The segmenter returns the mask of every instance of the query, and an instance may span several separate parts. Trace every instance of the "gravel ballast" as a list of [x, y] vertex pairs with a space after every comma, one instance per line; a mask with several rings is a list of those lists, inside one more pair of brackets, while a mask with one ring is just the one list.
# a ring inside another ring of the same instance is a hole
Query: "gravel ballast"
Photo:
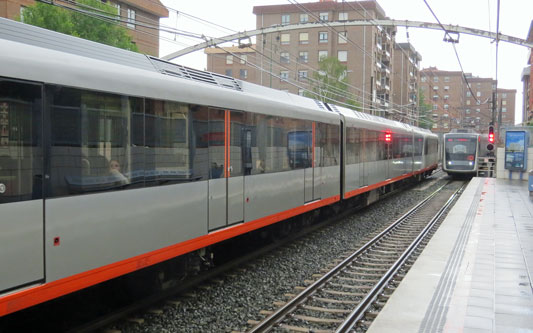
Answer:
[[248, 320], [262, 320], [261, 310], [275, 310], [274, 301], [287, 301], [285, 294], [296, 293], [294, 286], [305, 286], [304, 280], [313, 280], [312, 275], [317, 273], [335, 260], [360, 246], [364, 240], [377, 234], [413, 206], [445, 183], [447, 178], [428, 178], [423, 183], [379, 201], [347, 218], [309, 235], [289, 246], [285, 246], [230, 274], [220, 277], [217, 281], [178, 297], [179, 303], [160, 306], [164, 313], [156, 315], [147, 314], [143, 316], [144, 324], [122, 323], [113, 326], [123, 332], [222, 332], [245, 331], [249, 329]]

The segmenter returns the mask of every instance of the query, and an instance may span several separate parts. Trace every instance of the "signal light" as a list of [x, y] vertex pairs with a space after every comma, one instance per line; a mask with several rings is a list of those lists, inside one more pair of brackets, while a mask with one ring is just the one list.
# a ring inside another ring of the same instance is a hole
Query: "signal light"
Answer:
[[494, 144], [495, 141], [494, 128], [493, 126], [489, 126], [488, 137], [488, 139], [489, 143]]
[[387, 131], [385, 134], [385, 142], [391, 142], [392, 140], [392, 135], [390, 131]]

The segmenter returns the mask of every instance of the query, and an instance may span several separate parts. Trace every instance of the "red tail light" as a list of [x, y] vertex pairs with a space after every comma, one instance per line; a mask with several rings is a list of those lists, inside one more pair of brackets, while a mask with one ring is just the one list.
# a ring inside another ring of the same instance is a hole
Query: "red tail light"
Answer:
[[469, 161], [473, 161], [475, 156], [473, 155], [468, 155], [467, 158]]

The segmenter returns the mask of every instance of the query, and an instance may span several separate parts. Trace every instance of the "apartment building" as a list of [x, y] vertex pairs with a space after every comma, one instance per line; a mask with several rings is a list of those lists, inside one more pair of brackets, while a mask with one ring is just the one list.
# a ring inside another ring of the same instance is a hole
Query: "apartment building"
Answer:
[[[363, 111], [389, 117], [392, 104], [392, 63], [395, 28], [371, 25], [363, 27], [349, 26], [332, 28], [328, 23], [361, 19], [382, 19], [386, 18], [383, 10], [376, 1], [364, 1], [338, 2], [329, 0], [309, 3], [272, 5], [266, 6], [255, 6], [252, 11], [256, 16], [256, 28], [297, 25], [307, 23], [319, 23], [313, 27], [288, 30], [265, 34], [257, 36], [253, 66], [248, 66], [248, 81], [262, 85], [302, 95], [308, 90], [312, 90], [312, 83], [319, 67], [319, 59], [326, 57], [337, 57], [347, 68], [346, 75], [349, 83], [348, 90], [360, 104]], [[235, 61], [225, 64], [223, 60], [227, 56], [214, 50], [206, 49], [209, 71], [224, 74], [231, 69], [232, 76], [239, 78], [240, 72], [235, 71]], [[250, 60], [252, 55], [243, 50], [236, 50], [232, 55], [246, 54]]]
[[462, 128], [465, 115], [465, 111], [464, 107], [465, 103], [465, 86], [461, 71], [443, 71], [439, 70], [435, 67], [430, 67], [420, 70], [420, 89], [424, 95], [424, 99], [427, 104], [431, 105], [431, 117], [433, 124], [432, 131], [436, 133], [446, 133], [455, 128]]
[[435, 66], [421, 70], [421, 88], [424, 94], [426, 103], [432, 105], [432, 118], [434, 122], [432, 131], [436, 133], [446, 133], [453, 129], [460, 128], [470, 128], [481, 133], [487, 132], [489, 124], [493, 122], [501, 126], [514, 125], [516, 90], [498, 88], [496, 96], [496, 110], [493, 117], [492, 98], [493, 91], [496, 87], [496, 81], [490, 78], [473, 77], [470, 73], [465, 74], [466, 82], [461, 71], [446, 71], [438, 70]]
[[253, 66], [257, 63], [256, 54], [256, 45], [252, 45], [249, 47], [240, 47], [236, 46], [217, 48], [208, 48], [204, 50], [207, 55], [207, 67], [208, 71], [219, 73], [228, 76], [255, 83], [259, 82], [258, 73], [259, 71]]
[[[102, 2], [107, 3], [115, 8], [117, 12], [117, 16], [123, 21], [121, 24], [127, 27], [133, 41], [137, 46], [140, 52], [155, 56], [159, 56], [159, 34], [157, 30], [152, 28], [154, 26], [158, 27], [160, 18], [169, 16], [167, 8], [158, 0], [142, 1], [144, 0], [114, 0], [112, 1], [102, 0]], [[22, 16], [25, 8], [34, 4], [35, 0], [0, 0], [0, 17], [11, 19], [15, 19]], [[56, 0], [55, 2], [63, 5], [72, 6], [69, 0]]]
[[400, 43], [394, 45], [393, 62], [392, 85], [391, 89], [394, 114], [393, 118], [411, 124], [418, 125], [419, 94], [420, 66], [421, 56], [410, 43]]

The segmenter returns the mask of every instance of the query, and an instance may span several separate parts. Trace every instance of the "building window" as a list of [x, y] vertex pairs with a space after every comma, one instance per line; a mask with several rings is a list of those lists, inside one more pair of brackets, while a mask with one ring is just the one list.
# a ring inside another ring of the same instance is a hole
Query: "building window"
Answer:
[[121, 5], [117, 3], [116, 2], [115, 6], [117, 10], [117, 15], [120, 19], [121, 15]]
[[433, 113], [432, 116], [434, 118], [438, 118], [438, 114], [437, 113]]
[[501, 96], [503, 98], [507, 98], [507, 93], [502, 93]]
[[309, 38], [309, 34], [306, 32], [301, 32], [303, 33], [299, 33], [299, 40], [300, 44], [308, 44]]
[[480, 105], [481, 103], [480, 99], [479, 101], [478, 99], [476, 102], [476, 105]]
[[433, 95], [433, 100], [438, 100], [438, 95]]
[[328, 41], [328, 32], [319, 32], [319, 43], [327, 43]]
[[437, 129], [438, 128], [438, 124], [436, 123], [434, 123], [432, 127], [432, 128]]
[[248, 77], [248, 73], [247, 69], [240, 69], [240, 78], [243, 79], [247, 79]]
[[233, 64], [233, 55], [226, 55], [226, 64], [231, 65], [229, 64]]
[[446, 91], [449, 90], [449, 86], [444, 86], [444, 90]]
[[289, 52], [281, 52], [280, 55], [280, 62], [285, 64], [289, 64], [290, 62], [290, 57]]
[[433, 104], [433, 110], [437, 110], [438, 109], [438, 105], [437, 104]]
[[135, 27], [135, 18], [136, 14], [135, 10], [131, 9], [129, 9], [127, 10], [128, 20], [127, 27], [131, 29], [134, 29]]
[[319, 61], [323, 59], [328, 57], [328, 51], [326, 50], [322, 50], [318, 52], [318, 57]]
[[304, 96], [304, 89], [298, 89], [298, 95], [303, 96]]
[[481, 97], [481, 92], [479, 91], [477, 91], [476, 94], [477, 97]]
[[466, 97], [471, 97], [471, 92], [469, 91], [466, 92]]
[[444, 95], [444, 100], [448, 100], [449, 99], [449, 95]]
[[449, 82], [450, 78], [447, 76], [445, 77], [444, 78], [444, 82]]
[[467, 109], [465, 110], [466, 114], [470, 114], [470, 109]]
[[342, 31], [338, 33], [338, 44], [346, 44], [347, 42], [347, 31]]
[[329, 16], [328, 12], [321, 12], [323, 13], [319, 13], [319, 17], [321, 21], [327, 21], [329, 20]]
[[439, 81], [438, 77], [433, 77], [433, 82], [439, 82]]
[[308, 74], [307, 70], [300, 70], [302, 71], [298, 71], [298, 78], [300, 81], [304, 81], [308, 76]]
[[286, 33], [288, 34], [281, 34], [281, 44], [284, 45], [288, 45], [290, 42], [290, 34]]
[[422, 77], [421, 78], [421, 82], [426, 82], [427, 80], [428, 79], [424, 76]]
[[339, 12], [339, 21], [343, 21], [348, 20], [348, 13], [346, 12]]
[[282, 25], [286, 25], [290, 24], [290, 14], [282, 14], [281, 17], [281, 23]]
[[308, 52], [306, 51], [303, 51], [299, 52], [299, 62], [302, 63], [307, 63], [308, 61]]
[[[477, 110], [476, 108], [476, 112], [479, 113], [480, 111], [479, 107]], [[478, 119], [479, 119], [479, 118], [478, 117]]]
[[225, 71], [225, 75], [231, 77], [232, 77], [232, 69], [226, 69]]
[[447, 110], [449, 109], [449, 105], [448, 104], [444, 104], [444, 109]]
[[307, 23], [309, 20], [308, 14], [300, 14], [300, 23]]
[[287, 81], [289, 77], [289, 71], [281, 71], [280, 74], [280, 79], [283, 81]]
[[507, 108], [502, 108], [502, 113], [505, 112], [507, 112]]
[[247, 55], [243, 55], [245, 54], [241, 55], [240, 56], [240, 63], [242, 64], [246, 64], [247, 60]]
[[504, 99], [502, 102], [502, 105], [506, 105], [507, 103]]
[[341, 62], [347, 62], [347, 59], [348, 51], [338, 51], [338, 60]]
[[433, 89], [433, 90], [437, 90], [440, 88], [438, 86], [434, 86]]
[[470, 99], [469, 101], [468, 99], [466, 102], [466, 105], [470, 105], [471, 103]]

